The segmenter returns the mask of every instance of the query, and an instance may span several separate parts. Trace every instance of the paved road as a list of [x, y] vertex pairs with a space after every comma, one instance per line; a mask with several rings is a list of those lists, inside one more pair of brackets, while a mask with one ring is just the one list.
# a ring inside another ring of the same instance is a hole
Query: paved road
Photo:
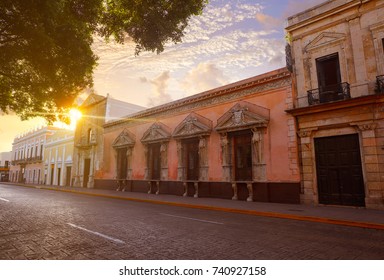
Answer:
[[384, 235], [382, 230], [366, 229], [263, 217], [152, 204], [97, 197], [4, 185], [0, 185], [0, 259], [180, 259], [384, 259]]

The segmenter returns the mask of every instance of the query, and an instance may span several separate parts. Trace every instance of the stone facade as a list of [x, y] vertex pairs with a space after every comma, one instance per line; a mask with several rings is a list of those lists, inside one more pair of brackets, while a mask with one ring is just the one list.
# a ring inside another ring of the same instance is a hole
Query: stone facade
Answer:
[[[383, 135], [384, 121], [384, 85], [383, 81], [384, 69], [384, 1], [378, 0], [355, 1], [336, 0], [326, 2], [313, 8], [288, 18], [288, 32], [291, 67], [294, 79], [293, 103], [288, 112], [296, 118], [302, 181], [301, 188], [301, 202], [311, 204], [331, 204], [350, 205], [384, 209], [384, 139]], [[339, 151], [333, 151], [326, 143], [339, 147]], [[355, 146], [349, 150], [348, 146]]]
[[230, 198], [234, 199], [299, 203], [299, 170], [296, 150], [297, 144], [293, 130], [294, 118], [284, 112], [292, 102], [290, 73], [285, 69], [279, 69], [268, 73], [133, 114], [128, 118], [104, 124], [104, 163], [101, 174], [95, 181], [96, 188], [124, 188], [133, 191], [182, 195]]
[[94, 188], [94, 178], [102, 175], [103, 170], [104, 154], [103, 136], [104, 130], [103, 125], [108, 122], [138, 111], [144, 109], [143, 107], [114, 99], [109, 96], [103, 96], [91, 93], [79, 108], [82, 114], [82, 116], [77, 124], [74, 139], [74, 148], [73, 159], [72, 178], [74, 186], [79, 187]]

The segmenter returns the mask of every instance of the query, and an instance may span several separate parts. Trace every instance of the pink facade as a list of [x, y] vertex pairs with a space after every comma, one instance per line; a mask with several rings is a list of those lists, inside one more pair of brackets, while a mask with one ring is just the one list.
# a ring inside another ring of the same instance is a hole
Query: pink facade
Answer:
[[285, 112], [291, 100], [291, 76], [284, 68], [275, 71], [202, 93], [140, 112], [121, 120], [104, 125], [103, 146], [104, 153], [102, 169], [95, 176], [95, 187], [116, 187], [117, 182], [128, 190], [135, 191], [178, 194], [200, 196], [223, 197], [249, 200], [298, 202], [300, 177], [298, 171], [296, 138], [293, 118]]

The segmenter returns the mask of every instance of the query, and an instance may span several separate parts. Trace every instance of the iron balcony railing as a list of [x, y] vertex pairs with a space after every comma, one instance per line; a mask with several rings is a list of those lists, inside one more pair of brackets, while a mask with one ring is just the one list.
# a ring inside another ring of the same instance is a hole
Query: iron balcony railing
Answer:
[[336, 101], [349, 99], [351, 98], [350, 93], [350, 87], [349, 83], [345, 82], [344, 83], [336, 84], [337, 85], [327, 86], [322, 88], [314, 89], [308, 91], [308, 101], [309, 105], [313, 105], [331, 102]]
[[384, 75], [381, 75], [376, 77], [376, 92], [380, 94], [384, 94]]

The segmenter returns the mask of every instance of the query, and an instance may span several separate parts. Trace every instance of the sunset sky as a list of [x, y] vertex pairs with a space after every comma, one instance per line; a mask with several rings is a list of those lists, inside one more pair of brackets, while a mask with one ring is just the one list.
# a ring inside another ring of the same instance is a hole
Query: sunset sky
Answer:
[[[105, 44], [101, 39], [95, 38], [94, 50], [99, 57], [99, 64], [94, 74], [94, 88], [97, 94], [104, 95], [109, 93], [111, 97], [135, 104], [147, 107], [158, 105], [220, 86], [267, 72], [285, 66], [285, 48], [284, 28], [287, 17], [323, 2], [324, 0], [211, 0], [202, 15], [191, 19], [182, 43], [175, 45], [171, 44], [166, 47], [164, 52], [159, 55], [151, 53], [142, 53], [139, 57], [134, 56], [134, 44], [128, 41], [123, 45]], [[14, 137], [19, 134], [44, 124], [44, 120], [38, 119], [21, 122], [17, 116], [0, 116], [0, 152], [11, 151]]]

